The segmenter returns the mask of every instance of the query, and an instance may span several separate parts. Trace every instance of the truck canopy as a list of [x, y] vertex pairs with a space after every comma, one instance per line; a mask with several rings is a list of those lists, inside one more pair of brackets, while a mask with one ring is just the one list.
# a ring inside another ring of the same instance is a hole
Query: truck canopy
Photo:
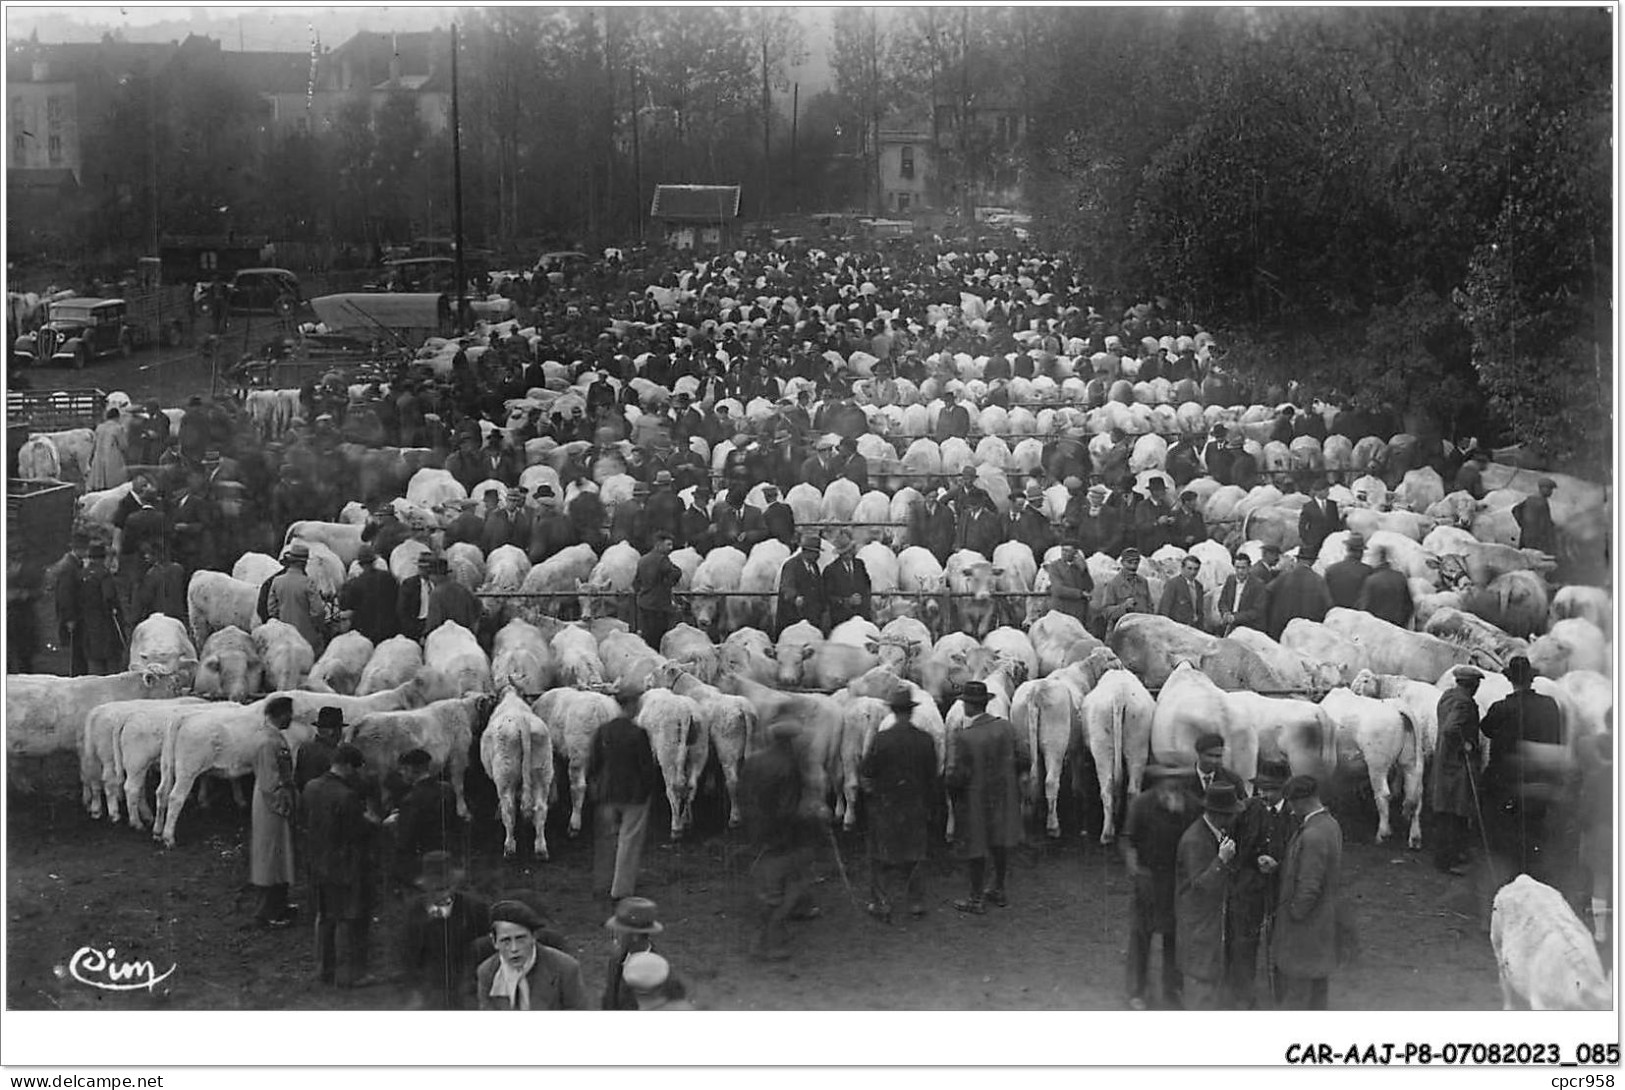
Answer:
[[320, 322], [331, 332], [366, 336], [386, 330], [398, 333], [410, 331], [427, 331], [426, 335], [437, 335], [451, 324], [450, 304], [443, 293], [342, 293], [315, 298], [311, 303]]

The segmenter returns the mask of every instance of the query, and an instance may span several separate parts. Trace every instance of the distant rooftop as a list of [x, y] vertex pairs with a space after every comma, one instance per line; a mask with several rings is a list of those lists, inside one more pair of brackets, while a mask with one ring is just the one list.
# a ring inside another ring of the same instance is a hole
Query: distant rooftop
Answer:
[[716, 222], [726, 219], [735, 218], [739, 215], [741, 186], [689, 185], [657, 185], [650, 212], [651, 217], [675, 221]]

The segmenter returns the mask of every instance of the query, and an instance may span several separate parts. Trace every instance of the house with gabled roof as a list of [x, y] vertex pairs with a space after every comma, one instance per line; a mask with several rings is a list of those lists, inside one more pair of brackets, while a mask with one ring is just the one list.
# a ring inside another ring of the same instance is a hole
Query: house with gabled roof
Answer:
[[679, 249], [718, 250], [735, 245], [740, 237], [741, 186], [713, 185], [664, 184], [656, 186], [649, 214], [651, 221], [669, 246]]

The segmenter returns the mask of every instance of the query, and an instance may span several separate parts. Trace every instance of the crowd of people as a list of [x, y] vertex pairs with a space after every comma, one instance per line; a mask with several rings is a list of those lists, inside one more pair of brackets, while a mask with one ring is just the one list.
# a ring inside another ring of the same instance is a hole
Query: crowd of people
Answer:
[[[904, 251], [881, 255], [801, 253], [785, 265], [751, 254], [682, 274], [657, 262], [534, 298], [534, 339], [495, 333], [458, 351], [448, 374], [409, 362], [354, 395], [338, 373], [305, 384], [290, 432], [273, 441], [251, 422], [239, 398], [192, 396], [175, 429], [155, 402], [111, 412], [97, 432], [88, 486], [130, 484], [109, 542], [84, 531], [40, 585], [13, 578], [15, 594], [50, 593], [71, 674], [122, 670], [131, 628], [153, 612], [186, 618], [186, 583], [197, 570], [227, 570], [249, 550], [279, 555], [283, 569], [261, 586], [258, 613], [294, 625], [317, 652], [339, 630], [418, 639], [451, 619], [491, 642], [490, 616], [449, 571], [444, 548], [518, 546], [536, 564], [571, 546], [628, 542], [641, 554], [634, 589], [639, 631], [653, 647], [681, 616], [673, 548], [750, 547], [771, 537], [798, 547], [780, 578], [777, 626], [809, 621], [823, 630], [870, 612], [870, 581], [849, 530], [834, 534], [838, 560], [819, 570], [820, 535], [798, 525], [782, 495], [798, 483], [869, 485], [870, 466], [856, 446], [869, 424], [835, 355], [873, 353], [877, 401], [890, 383], [927, 381], [943, 354], [989, 355], [987, 403], [998, 405], [1004, 383], [1042, 368], [1014, 333], [1036, 328], [1051, 355], [1074, 338], [1095, 353], [1150, 340], [1139, 374], [1219, 386], [1215, 398], [1282, 400], [1286, 390], [1256, 389], [1191, 340], [1196, 330], [1143, 306], [1111, 320], [1065, 258], [976, 255], [949, 262]], [[579, 967], [532, 897], [487, 901], [465, 889], [468, 844], [448, 787], [430, 773], [424, 751], [407, 752], [381, 790], [368, 782], [336, 707], [295, 759], [284, 738], [292, 705], [271, 700], [256, 765], [250, 858], [260, 924], [284, 926], [297, 857], [318, 933], [320, 980], [341, 986], [365, 985], [374, 891], [388, 887], [404, 897], [398, 965], [422, 1005], [575, 1010], [589, 1005]], [[1163, 1001], [1203, 1009], [1258, 1005], [1259, 949], [1266, 949], [1267, 1002], [1321, 1008], [1349, 931], [1339, 887], [1341, 834], [1314, 780], [1266, 763], [1250, 791], [1222, 766], [1223, 738], [1201, 739], [1191, 769], [1153, 768], [1129, 812], [1122, 850], [1135, 895], [1127, 990], [1132, 1007], [1147, 1005], [1151, 936], [1163, 935]], [[1128, 464], [1134, 438], [1115, 429], [1100, 469], [1080, 437], [1060, 437], [1002, 515], [975, 475], [924, 484], [910, 536], [938, 558], [1021, 540], [1041, 559], [1052, 546], [1049, 605], [1102, 634], [1130, 613], [1157, 613], [1199, 628], [1208, 626], [1194, 557], [1154, 601], [1139, 563], [1165, 544], [1188, 548], [1213, 537], [1187, 485], [1200, 474], [1246, 488], [1262, 478], [1256, 461], [1221, 423], [1171, 444], [1166, 473], [1140, 494]], [[658, 781], [647, 735], [624, 717], [598, 729], [588, 779], [599, 823], [593, 883], [611, 910], [615, 950], [601, 1007], [683, 1010], [687, 991], [651, 944], [663, 927], [636, 888], [642, 840]], [[1513, 662], [1514, 705], [1478, 721], [1469, 666], [1442, 701], [1434, 794], [1441, 870], [1460, 870], [1473, 821], [1495, 855], [1537, 873], [1555, 845], [1506, 766], [1471, 772], [1479, 738], [1550, 741], [1558, 709]], [[1277, 638], [1293, 617], [1321, 620], [1333, 606], [1356, 607], [1404, 627], [1414, 608], [1405, 578], [1351, 537], [1345, 557], [1316, 573], [1321, 543], [1345, 526], [1322, 473], [1276, 480], [1307, 493], [1294, 561], [1267, 545], [1256, 564], [1243, 554], [1217, 595], [1218, 635], [1249, 626]], [[1009, 852], [1023, 837], [1019, 784], [1032, 755], [1009, 720], [987, 713], [988, 687], [972, 681], [960, 693], [969, 717], [945, 771], [968, 888], [954, 908], [973, 915], [1009, 904]], [[931, 796], [941, 787], [931, 738], [911, 723], [913, 698], [901, 693], [862, 768], [872, 875], [866, 908], [879, 921], [923, 913]], [[809, 797], [790, 732], [771, 726], [741, 772], [742, 810], [758, 845], [759, 956], [788, 956], [792, 921], [816, 918], [809, 871], [829, 824]], [[353, 450], [424, 447], [471, 494], [413, 577], [398, 581], [380, 562], [413, 535]], [[370, 507], [359, 564], [332, 601], [315, 592], [305, 545], [282, 546], [284, 528], [298, 520], [331, 520], [352, 499]], [[636, 481], [633, 500], [608, 514], [596, 495], [521, 488], [527, 442], [579, 445], [558, 476], [566, 490], [610, 460]], [[560, 361], [571, 379], [596, 373], [581, 399], [508, 428], [510, 402], [556, 383]], [[1432, 442], [1414, 454], [1471, 492], [1483, 455]], [[932, 321], [928, 307], [975, 285], [989, 304], [978, 321]], [[1546, 487], [1519, 509], [1527, 543], [1555, 542]], [[31, 671], [41, 642], [13, 608], [10, 669]], [[1285, 406], [1276, 419], [1280, 436], [1326, 435], [1321, 415]], [[1100, 551], [1122, 563], [1098, 602], [1085, 558]], [[716, 402], [762, 397], [775, 403], [769, 417], [749, 423]], [[938, 438], [971, 434], [962, 406], [942, 411]], [[718, 475], [690, 440], [734, 444]], [[644, 402], [634, 377], [667, 388], [689, 379], [664, 405]], [[1069, 496], [1059, 520], [1044, 515], [1044, 487], [1061, 483]], [[745, 503], [754, 485], [766, 484], [765, 510]], [[1377, 435], [1392, 422], [1374, 417], [1357, 425]], [[778, 380], [807, 380], [789, 397]]]

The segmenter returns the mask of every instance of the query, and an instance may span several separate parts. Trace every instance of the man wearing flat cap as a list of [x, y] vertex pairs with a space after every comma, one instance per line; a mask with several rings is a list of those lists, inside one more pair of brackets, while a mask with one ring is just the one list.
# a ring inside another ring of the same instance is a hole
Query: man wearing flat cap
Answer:
[[[988, 902], [1002, 908], [1008, 905], [1006, 886], [1009, 850], [1021, 843], [1023, 831], [1018, 779], [1030, 769], [1031, 755], [1025, 734], [1016, 731], [1008, 719], [988, 713], [991, 692], [982, 681], [969, 681], [960, 692], [968, 722], [953, 741], [945, 780], [955, 806], [955, 836], [961, 857], [967, 861], [970, 896], [953, 904], [959, 911], [982, 915]], [[994, 867], [991, 877], [986, 873], [989, 856]]]
[[1299, 830], [1292, 839], [1282, 864], [1279, 898], [1274, 920], [1271, 951], [1274, 970], [1279, 974], [1280, 1008], [1290, 1010], [1326, 1010], [1328, 1005], [1329, 979], [1339, 964], [1339, 913], [1342, 890], [1341, 856], [1343, 840], [1340, 826], [1320, 801], [1318, 783], [1313, 776], [1297, 775], [1287, 781], [1282, 794], [1299, 819]]
[[1138, 573], [1142, 554], [1135, 548], [1129, 547], [1120, 554], [1120, 572], [1107, 583], [1100, 607], [1099, 622], [1108, 633], [1125, 616], [1131, 613], [1153, 613], [1154, 606], [1146, 577]]
[[293, 722], [293, 698], [279, 695], [265, 703], [264, 716], [254, 747], [254, 781], [249, 852], [251, 885], [255, 886], [259, 897], [254, 920], [260, 926], [282, 927], [293, 921], [294, 909], [287, 901], [288, 889], [294, 879], [294, 850], [292, 826], [298, 799], [293, 778], [292, 750], [285, 736]]
[[909, 914], [916, 918], [925, 914], [922, 868], [927, 854], [931, 801], [940, 790], [936, 749], [931, 737], [912, 722], [916, 697], [912, 690], [903, 686], [891, 697], [892, 725], [879, 732], [859, 768], [859, 783], [865, 793], [870, 862], [871, 896], [867, 909], [875, 918], [890, 923], [894, 912], [893, 881], [901, 875]]
[[538, 943], [536, 933], [546, 925], [536, 911], [520, 900], [503, 900], [492, 905], [490, 935], [496, 951], [476, 968], [476, 999], [479, 1010], [590, 1010], [577, 960], [554, 947]]
[[1566, 753], [1562, 713], [1555, 699], [1532, 690], [1536, 674], [1527, 656], [1514, 655], [1503, 672], [1514, 690], [1487, 710], [1479, 730], [1492, 745], [1483, 780], [1484, 824], [1490, 847], [1504, 868], [1503, 881], [1524, 872], [1547, 884], [1558, 884], [1559, 845], [1548, 835], [1565, 786], [1569, 759]]
[[1280, 864], [1295, 826], [1295, 818], [1281, 795], [1291, 771], [1286, 761], [1279, 758], [1260, 760], [1253, 782], [1254, 794], [1248, 798], [1230, 833], [1238, 843], [1226, 913], [1226, 989], [1228, 1002], [1237, 1010], [1253, 1009], [1257, 1006], [1256, 988], [1260, 943], [1265, 938], [1266, 922], [1274, 912]]
[[1480, 746], [1479, 709], [1475, 697], [1483, 676], [1478, 668], [1462, 664], [1453, 671], [1453, 686], [1440, 697], [1437, 707], [1438, 729], [1432, 776], [1432, 805], [1435, 866], [1441, 871], [1460, 876], [1468, 857], [1470, 824], [1480, 819], [1475, 787]]
[[821, 544], [818, 534], [806, 533], [801, 536], [800, 551], [785, 562], [781, 570], [778, 604], [778, 632], [804, 619], [822, 630], [826, 614], [822, 576], [818, 566]]
[[377, 821], [368, 813], [362, 786], [363, 754], [354, 745], [340, 744], [335, 750], [328, 770], [304, 787], [299, 810], [313, 897], [316, 926], [319, 983], [360, 988], [374, 982], [366, 973], [368, 934], [375, 881], [373, 840]]
[[1226, 967], [1225, 912], [1236, 864], [1237, 844], [1230, 830], [1245, 806], [1232, 785], [1215, 783], [1204, 792], [1202, 815], [1183, 832], [1176, 851], [1175, 880], [1176, 945], [1186, 1010], [1215, 1010], [1220, 1008]]

